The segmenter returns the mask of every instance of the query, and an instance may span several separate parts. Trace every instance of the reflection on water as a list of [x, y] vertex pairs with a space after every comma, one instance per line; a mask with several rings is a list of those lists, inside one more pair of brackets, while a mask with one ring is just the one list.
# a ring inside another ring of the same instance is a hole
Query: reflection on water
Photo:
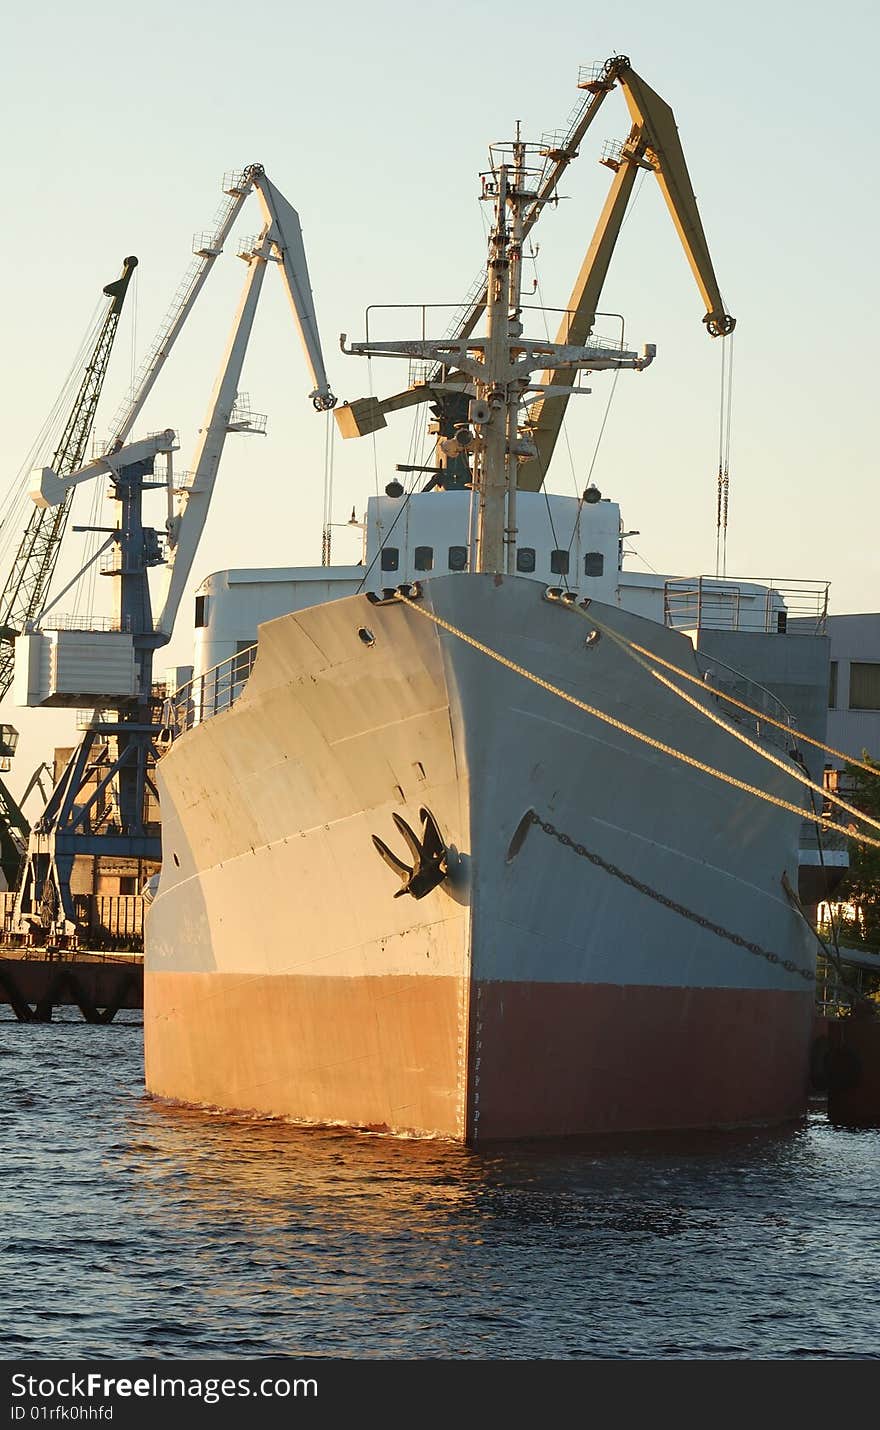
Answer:
[[0, 1325], [0, 1355], [259, 1357], [264, 1356], [543, 1358], [876, 1356], [879, 1343], [876, 1302], [879, 1133], [833, 1130], [820, 1112], [784, 1131], [499, 1146], [477, 1153], [449, 1145], [231, 1117], [153, 1102], [142, 1093], [141, 1030], [116, 1024], [107, 1029], [72, 1023], [47, 1027], [0, 1024], [0, 1082], [7, 1192]]

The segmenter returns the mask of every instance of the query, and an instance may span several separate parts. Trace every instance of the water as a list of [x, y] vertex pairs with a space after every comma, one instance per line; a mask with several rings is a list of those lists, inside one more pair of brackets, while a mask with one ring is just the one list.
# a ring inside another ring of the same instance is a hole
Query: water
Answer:
[[549, 1359], [594, 1358], [879, 1358], [880, 1332], [877, 1294], [880, 1132], [835, 1130], [820, 1111], [786, 1132], [638, 1139], [567, 1146], [494, 1149], [481, 1155], [445, 1145], [291, 1127], [281, 1123], [211, 1115], [154, 1103], [142, 1091], [142, 1031], [136, 1023], [91, 1028], [72, 1016], [49, 1027], [0, 1022], [0, 1098], [4, 1219], [0, 1247], [0, 1358], [263, 1357]]

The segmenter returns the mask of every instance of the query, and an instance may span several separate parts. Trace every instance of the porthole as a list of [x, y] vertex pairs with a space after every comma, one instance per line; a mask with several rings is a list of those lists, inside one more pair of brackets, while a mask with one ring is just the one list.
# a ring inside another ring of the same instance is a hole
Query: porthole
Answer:
[[375, 634], [368, 628], [363, 626], [358, 628], [358, 636], [364, 645], [371, 647], [375, 642]]

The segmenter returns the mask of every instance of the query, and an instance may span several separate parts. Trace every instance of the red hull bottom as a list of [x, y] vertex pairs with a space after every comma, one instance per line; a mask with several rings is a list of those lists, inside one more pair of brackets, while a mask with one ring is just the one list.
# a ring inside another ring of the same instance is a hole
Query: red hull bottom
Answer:
[[471, 995], [461, 979], [398, 976], [357, 979], [149, 972], [145, 976], [146, 1081], [149, 1092], [169, 1099], [310, 1122], [477, 1141], [782, 1122], [802, 1116], [807, 1098], [813, 999], [810, 992], [536, 983], [483, 983]]
[[474, 1051], [480, 1060], [474, 1069], [472, 1097], [474, 1126], [479, 1140], [629, 1131], [706, 1128], [789, 1121], [804, 1114], [807, 1100], [814, 999], [811, 992], [598, 985], [495, 983], [478, 986], [474, 1009]]

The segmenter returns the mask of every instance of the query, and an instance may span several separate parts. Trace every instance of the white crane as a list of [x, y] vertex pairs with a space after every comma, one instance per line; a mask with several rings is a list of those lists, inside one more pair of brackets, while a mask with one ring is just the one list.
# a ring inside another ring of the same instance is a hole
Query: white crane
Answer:
[[[182, 283], [142, 369], [135, 388], [118, 417], [108, 453], [63, 477], [47, 467], [34, 474], [30, 495], [39, 507], [62, 503], [74, 486], [95, 478], [110, 479], [110, 496], [120, 504], [117, 522], [100, 550], [114, 549], [108, 573], [117, 578], [115, 630], [29, 630], [17, 642], [16, 696], [20, 704], [99, 707], [114, 713], [90, 726], [32, 831], [17, 907], [19, 926], [46, 920], [46, 909], [68, 934], [77, 928], [69, 880], [76, 854], [102, 854], [159, 860], [162, 854], [157, 831], [148, 827], [146, 809], [161, 720], [152, 682], [154, 651], [168, 643], [205, 524], [228, 432], [253, 429], [247, 419], [235, 420], [238, 385], [267, 265], [278, 266], [301, 338], [312, 383], [309, 397], [316, 411], [329, 411], [336, 403], [325, 371], [299, 216], [256, 163], [225, 185], [230, 200], [220, 213], [214, 233], [198, 241], [195, 264]], [[171, 462], [177, 443], [173, 428], [140, 441], [126, 442], [251, 188], [257, 193], [264, 221], [259, 237], [240, 253], [248, 265], [244, 288], [186, 482], [176, 487]], [[142, 498], [145, 487], [167, 486], [167, 517], [164, 532], [142, 524]], [[147, 571], [154, 566], [165, 566], [158, 615], [154, 620]], [[151, 480], [156, 456], [165, 460], [165, 484]], [[99, 828], [98, 809], [113, 812]], [[102, 772], [95, 790], [96, 749]]]

